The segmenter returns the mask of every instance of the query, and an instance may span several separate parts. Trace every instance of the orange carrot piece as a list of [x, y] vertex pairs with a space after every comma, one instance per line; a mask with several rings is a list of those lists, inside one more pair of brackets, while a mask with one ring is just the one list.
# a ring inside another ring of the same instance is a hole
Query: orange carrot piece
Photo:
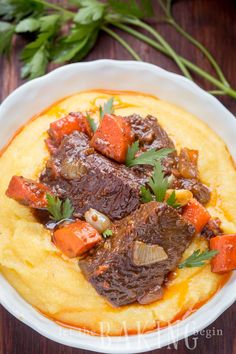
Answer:
[[90, 137], [92, 136], [92, 131], [88, 121], [87, 120], [85, 116], [80, 113], [70, 113], [69, 115], [65, 117], [55, 121], [50, 124], [50, 128], [48, 132], [50, 137], [57, 143], [55, 144], [60, 144], [64, 136], [70, 134], [74, 131], [78, 131], [82, 132], [86, 134]]
[[211, 218], [210, 214], [209, 213], [204, 206], [197, 201], [196, 199], [192, 198], [189, 202], [184, 208], [182, 216], [185, 219], [194, 225], [197, 233], [200, 233], [203, 228]]
[[99, 242], [103, 239], [101, 236], [89, 223], [80, 220], [73, 223], [67, 225], [61, 228], [56, 230], [53, 235], [53, 241], [56, 246], [66, 255], [71, 258], [73, 258], [81, 255], [95, 246]]
[[219, 252], [211, 261], [211, 266], [212, 272], [221, 273], [229, 271], [236, 269], [236, 234], [228, 234], [230, 235], [225, 235], [217, 236], [211, 239], [210, 240], [210, 249], [212, 250], [216, 250]]
[[9, 184], [6, 194], [8, 197], [14, 199], [20, 203], [27, 206], [34, 208], [46, 208], [47, 204], [46, 194], [50, 192], [49, 188], [42, 184], [29, 179], [27, 179], [21, 176], [13, 176]]
[[125, 162], [127, 152], [129, 145], [131, 145], [133, 141], [133, 136], [130, 125], [124, 118], [120, 116], [110, 115], [106, 114], [101, 122], [99, 127], [96, 131], [91, 141], [91, 146], [93, 147], [104, 155], [118, 162], [123, 163]]

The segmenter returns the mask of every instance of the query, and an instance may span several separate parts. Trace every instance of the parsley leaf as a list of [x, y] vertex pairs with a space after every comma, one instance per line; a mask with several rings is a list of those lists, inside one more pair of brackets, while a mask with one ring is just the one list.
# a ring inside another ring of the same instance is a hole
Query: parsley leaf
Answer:
[[157, 161], [155, 164], [153, 173], [152, 177], [149, 178], [149, 182], [148, 183], [154, 194], [158, 202], [162, 202], [164, 200], [167, 188], [168, 188], [168, 179], [164, 177], [164, 172], [163, 174], [162, 167], [160, 161]]
[[137, 141], [139, 140], [135, 141], [132, 145], [128, 147], [128, 149], [126, 157], [126, 162], [125, 162], [127, 166], [130, 166], [135, 159], [135, 156], [139, 149], [139, 141]]
[[186, 267], [189, 268], [196, 267], [200, 267], [205, 265], [207, 260], [209, 260], [217, 254], [218, 254], [218, 251], [216, 250], [210, 250], [212, 251], [207, 250], [202, 252], [201, 251], [199, 248], [198, 250], [194, 251], [191, 256], [188, 257], [188, 258], [178, 265], [178, 268], [181, 269]]
[[114, 104], [114, 99], [112, 96], [104, 105], [102, 109], [101, 105], [99, 108], [100, 118], [102, 120], [105, 114], [112, 114], [114, 111], [113, 102]]
[[112, 236], [113, 234], [112, 230], [111, 229], [107, 229], [102, 233], [104, 234], [102, 234], [105, 239], [108, 237]]
[[[150, 165], [154, 166], [157, 160], [159, 160], [159, 161], [167, 156], [172, 152], [174, 151], [174, 149], [168, 148], [163, 148], [161, 149], [156, 151], [155, 149], [151, 149], [141, 154], [136, 158], [130, 159], [130, 157], [127, 159], [126, 157], [126, 164], [129, 168], [130, 167], [137, 165]], [[132, 143], [131, 147], [132, 149], [132, 145], [133, 145]], [[128, 152], [129, 154], [129, 149]]]
[[15, 29], [15, 26], [9, 23], [2, 21], [0, 21], [0, 39], [1, 37], [0, 44], [0, 54], [8, 54], [10, 50], [12, 40]]
[[141, 198], [143, 203], [145, 203], [149, 202], [153, 200], [153, 197], [150, 191], [150, 190], [143, 186], [141, 186], [140, 190], [141, 194]]
[[59, 221], [65, 219], [67, 219], [71, 217], [74, 211], [74, 209], [69, 199], [68, 198], [63, 202], [57, 197], [47, 194], [46, 199], [47, 197], [48, 206], [47, 204], [47, 209], [50, 214], [50, 218], [55, 221]]
[[135, 0], [109, 0], [108, 2], [113, 11], [120, 14], [124, 16], [134, 16], [138, 18], [142, 18], [148, 16], [152, 16], [153, 14], [153, 10], [151, 2], [151, 0], [141, 0], [140, 4]]
[[99, 2], [101, 1], [93, 0], [78, 0], [72, 2], [77, 4], [77, 5], [81, 6], [80, 10], [78, 11], [74, 18], [74, 21], [80, 24], [87, 24], [93, 22], [95, 22], [102, 19], [105, 13], [106, 4]]
[[54, 62], [60, 64], [72, 60], [80, 60], [84, 58], [88, 53], [94, 45], [96, 41], [98, 35], [99, 29], [99, 25], [92, 23], [85, 25], [75, 25], [73, 24], [70, 31], [67, 35], [62, 37], [58, 40], [56, 45], [52, 52], [52, 57]]
[[97, 126], [93, 118], [87, 113], [86, 112], [86, 117], [88, 121], [93, 132], [95, 132], [97, 130]]
[[177, 208], [181, 206], [180, 204], [176, 203], [176, 194], [175, 189], [171, 194], [170, 196], [166, 201], [168, 205], [174, 208]]
[[73, 216], [74, 209], [69, 198], [65, 198], [67, 199], [62, 204], [62, 215], [63, 219], [67, 219], [71, 218], [72, 214]]
[[22, 53], [22, 58], [25, 64], [22, 69], [21, 76], [24, 78], [28, 76], [32, 79], [33, 78], [43, 75], [45, 73], [49, 58], [49, 50], [52, 45], [52, 41], [54, 37], [57, 32], [58, 26], [60, 19], [60, 15], [47, 15], [49, 16], [44, 16], [40, 18], [40, 30], [38, 35], [35, 41], [31, 42], [30, 44], [25, 47]]
[[38, 19], [30, 18], [26, 18], [19, 22], [15, 29], [15, 33], [33, 32], [39, 29], [40, 27], [40, 21]]
[[41, 14], [44, 8], [44, 4], [41, 3], [34, 0], [0, 0], [0, 15], [3, 19], [8, 20], [14, 20], [18, 21], [22, 19], [27, 16], [33, 15], [35, 16]]

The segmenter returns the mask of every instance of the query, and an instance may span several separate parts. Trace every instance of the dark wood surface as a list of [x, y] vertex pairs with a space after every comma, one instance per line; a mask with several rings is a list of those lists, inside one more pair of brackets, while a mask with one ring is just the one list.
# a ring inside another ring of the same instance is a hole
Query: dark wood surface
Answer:
[[[179, 0], [174, 7], [174, 12], [177, 19], [188, 31], [209, 48], [216, 58], [233, 87], [236, 87], [236, 0]], [[53, 342], [41, 336], [13, 317], [4, 309], [0, 306], [0, 354], [86, 354], [91, 352], [69, 348]], [[236, 320], [236, 305], [232, 305], [224, 314], [208, 327], [208, 331], [191, 337], [188, 341], [180, 341], [176, 347], [172, 346], [151, 352], [155, 354], [184, 353], [209, 354], [236, 354], [236, 338], [235, 334]], [[10, 61], [0, 58], [0, 102], [22, 82], [19, 75], [20, 64], [18, 58], [24, 40], [16, 39], [13, 52]], [[166, 25], [157, 25], [159, 29], [165, 37], [169, 39], [178, 52], [213, 73], [206, 59], [193, 46], [189, 44]], [[96, 46], [85, 60], [91, 60], [105, 58], [129, 60], [129, 54], [117, 43], [105, 34], [101, 34]], [[137, 40], [132, 39], [133, 46], [140, 54], [144, 61], [151, 62], [171, 71], [178, 72], [178, 70], [173, 62]], [[219, 97], [221, 101], [232, 113], [236, 114], [236, 101], [228, 97]], [[205, 89], [212, 88], [202, 80], [197, 81]], [[159, 10], [158, 5], [156, 5], [157, 13]], [[158, 0], [154, 0], [155, 5]]]

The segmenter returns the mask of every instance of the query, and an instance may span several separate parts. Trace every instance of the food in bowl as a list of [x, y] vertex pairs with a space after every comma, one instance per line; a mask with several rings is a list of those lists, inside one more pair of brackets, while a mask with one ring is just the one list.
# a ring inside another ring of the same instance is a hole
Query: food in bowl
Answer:
[[222, 140], [202, 122], [182, 109], [152, 96], [136, 92], [94, 90], [77, 94], [62, 100], [35, 117], [21, 129], [2, 153], [0, 160], [1, 170], [5, 172], [0, 178], [0, 226], [1, 230], [0, 251], [1, 272], [26, 300], [41, 312], [59, 323], [99, 334], [116, 335], [141, 333], [170, 324], [187, 316], [208, 300], [225, 284], [236, 265], [235, 259], [236, 205], [232, 193], [236, 180], [236, 173], [232, 159]]

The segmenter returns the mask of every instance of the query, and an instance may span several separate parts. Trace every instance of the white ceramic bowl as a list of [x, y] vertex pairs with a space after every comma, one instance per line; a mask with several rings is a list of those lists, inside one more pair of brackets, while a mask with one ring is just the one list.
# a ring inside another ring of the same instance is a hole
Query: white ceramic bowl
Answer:
[[[219, 135], [223, 138], [235, 160], [236, 158], [236, 121], [233, 115], [215, 98], [184, 77], [171, 73], [151, 64], [128, 61], [99, 60], [92, 62], [71, 64], [60, 68], [38, 79], [28, 82], [13, 92], [2, 104], [0, 108], [0, 138], [1, 146], [5, 145], [17, 129], [30, 119], [34, 114], [38, 113], [56, 101], [64, 97], [78, 92], [78, 91], [98, 88], [120, 90], [131, 90], [145, 92], [159, 97], [182, 107], [197, 116], [206, 123]], [[7, 310], [20, 320], [43, 335], [57, 342], [74, 347], [107, 353], [137, 353], [162, 347], [186, 337], [206, 327], [227, 309], [236, 300], [236, 275], [233, 275], [229, 282], [207, 303], [191, 316], [177, 324], [151, 333], [127, 337], [96, 337], [74, 330], [63, 328], [39, 313], [30, 305], [24, 301], [5, 279], [0, 275], [0, 301]]]

